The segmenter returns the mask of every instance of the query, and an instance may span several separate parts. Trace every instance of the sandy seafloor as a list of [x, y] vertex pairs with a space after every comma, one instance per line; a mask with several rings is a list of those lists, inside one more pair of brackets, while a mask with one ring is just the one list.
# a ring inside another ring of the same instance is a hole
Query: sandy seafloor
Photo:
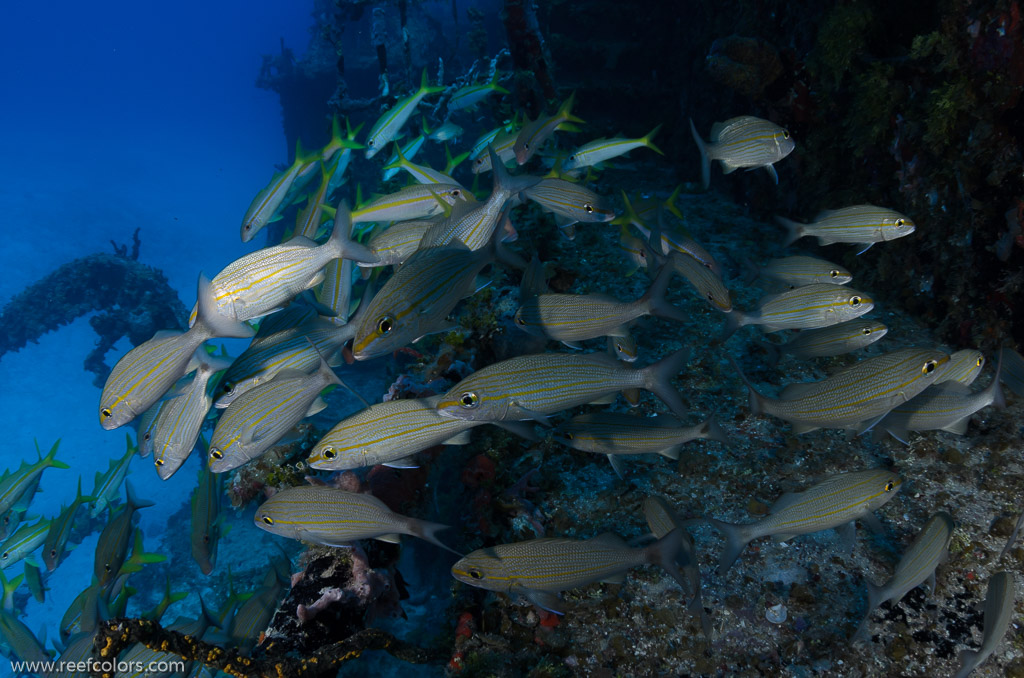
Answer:
[[[534, 666], [542, 656], [575, 674], [599, 676], [727, 675], [948, 676], [956, 669], [955, 652], [980, 640], [980, 607], [990, 573], [1005, 568], [1021, 574], [1022, 547], [996, 561], [1020, 508], [1022, 400], [1008, 393], [1009, 409], [979, 413], [965, 437], [942, 433], [915, 435], [910, 446], [846, 439], [842, 432], [818, 432], [796, 437], [783, 421], [748, 417], [746, 394], [724, 357], [731, 352], [762, 387], [818, 378], [854, 359], [848, 356], [807, 365], [787, 357], [777, 369], [765, 368], [757, 328], [744, 328], [722, 348], [716, 341], [721, 320], [678, 279], [669, 297], [694, 317], [684, 326], [648, 319], [637, 326], [642, 365], [685, 344], [695, 348], [690, 366], [677, 382], [692, 406], [692, 424], [712, 410], [736, 442], [732, 448], [696, 442], [677, 464], [660, 458], [632, 463], [625, 482], [617, 479], [606, 461], [546, 444], [534, 449], [522, 443], [515, 478], [540, 465], [534, 496], [549, 535], [590, 536], [611, 529], [630, 539], [647, 531], [638, 507], [648, 493], [664, 494], [687, 516], [710, 515], [736, 523], [751, 520], [784, 492], [804, 488], [832, 473], [893, 464], [906, 481], [899, 495], [878, 512], [887, 532], [879, 538], [861, 530], [852, 553], [830, 532], [799, 538], [787, 546], [757, 540], [723, 578], [713, 573], [723, 541], [706, 526], [693, 529], [701, 560], [704, 601], [716, 631], [709, 647], [684, 609], [682, 593], [658, 570], [636, 570], [623, 586], [597, 585], [565, 594], [571, 610], [554, 630], [540, 627], [527, 604], [457, 587], [458, 603], [447, 610], [452, 581], [423, 579], [406, 605], [409, 620], [385, 622], [397, 634], [421, 639], [442, 623], [452, 624], [466, 600], [481, 604], [543, 643], [522, 641], [523, 633], [496, 634], [483, 628], [470, 642], [507, 657], [507, 666]], [[260, 52], [275, 52], [282, 31], [292, 46], [305, 44], [306, 13], [268, 3], [258, 21], [240, 1], [202, 25], [174, 19], [170, 12], [141, 39], [127, 3], [106, 33], [75, 30], [95, 18], [81, 7], [52, 20], [22, 8], [29, 30], [18, 40], [0, 41], [0, 58], [23, 67], [3, 73], [11, 90], [25, 93], [16, 106], [0, 108], [6, 132], [0, 139], [0, 210], [8, 224], [0, 254], [0, 299], [5, 300], [61, 263], [129, 240], [135, 227], [141, 227], [141, 261], [162, 270], [189, 305], [199, 270], [211, 274], [250, 248], [238, 241], [238, 223], [247, 203], [285, 156], [275, 96], [251, 87]], [[95, 337], [84, 318], [0, 360], [0, 407], [4, 436], [0, 465], [11, 467], [62, 438], [60, 458], [73, 469], [47, 471], [31, 512], [50, 516], [72, 497], [79, 473], [87, 490], [95, 473], [124, 451], [124, 431], [103, 432], [96, 419], [97, 390], [81, 364]], [[958, 523], [950, 561], [939, 568], [937, 593], [911, 592], [900, 606], [875, 612], [872, 643], [851, 649], [845, 643], [865, 608], [864, 577], [883, 582], [920, 525], [936, 510], [948, 510]], [[741, 208], [719, 197], [686, 196], [681, 202], [691, 232], [732, 270], [735, 306], [752, 309], [758, 289], [735, 282], [740, 257], [759, 259], [779, 253], [780, 229], [745, 217]], [[148, 551], [172, 548], [173, 587], [192, 589], [201, 578], [187, 553], [187, 500], [199, 464], [193, 459], [169, 482], [160, 484], [148, 460], [133, 461], [130, 483], [157, 505], [140, 513]], [[647, 285], [644, 276], [623, 277], [616, 228], [583, 226], [575, 242], [558, 241], [559, 264], [587, 279], [587, 289], [636, 298]], [[50, 578], [47, 603], [28, 602], [26, 623], [51, 638], [69, 601], [88, 584], [96, 535], [89, 537]], [[231, 517], [232, 530], [221, 544], [214, 584], [219, 598], [227, 565], [243, 580], [256, 577], [281, 542], [251, 526], [251, 507]], [[644, 159], [603, 176], [601, 192], [642, 189], [669, 193], [672, 162], [696, 164], [696, 153], [686, 159]], [[889, 335], [861, 355], [931, 342], [925, 328], [881, 302], [870, 316], [889, 324]], [[1024, 652], [1016, 625], [978, 677], [1024, 674]], [[379, 364], [356, 367], [353, 384], [374, 401], [386, 387]], [[229, 20], [249, 37], [247, 52], [232, 50], [226, 58], [213, 27]], [[132, 612], [155, 604], [164, 569], [154, 567]], [[427, 559], [445, 569], [430, 546], [411, 546], [400, 567], [405, 574]], [[368, 655], [346, 672], [387, 666], [402, 676], [414, 673], [397, 661]], [[772, 625], [764, 613], [781, 602], [788, 620]], [[195, 595], [169, 611], [168, 619], [195, 609]], [[34, 46], [30, 37], [46, 29], [60, 39]], [[550, 220], [541, 222], [550, 232], [523, 231], [523, 242], [553, 234]], [[858, 268], [871, 266], [870, 250], [855, 261]], [[505, 525], [507, 537], [534, 537]], [[986, 384], [994, 368], [991, 357], [979, 385]], [[838, 260], [842, 245], [819, 252]], [[417, 674], [438, 675], [439, 667], [418, 667]], [[714, 172], [714, 185], [737, 180]], [[74, 77], [54, 76], [73, 63]], [[644, 408], [661, 408], [646, 396]]]

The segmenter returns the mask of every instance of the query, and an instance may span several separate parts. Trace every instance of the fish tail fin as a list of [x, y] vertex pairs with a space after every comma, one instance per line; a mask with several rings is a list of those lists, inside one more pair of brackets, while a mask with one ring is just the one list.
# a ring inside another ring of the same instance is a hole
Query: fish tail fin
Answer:
[[653, 137], [660, 131], [662, 124], [658, 124], [655, 128], [651, 130], [648, 134], [641, 138], [640, 141], [642, 144], [660, 155], [665, 155], [652, 141]]
[[663, 208], [679, 219], [684, 219], [683, 214], [676, 204], [676, 202], [681, 192], [682, 186], [680, 183], [662, 204]]
[[[345, 120], [346, 126], [346, 132], [347, 140], [351, 143], [356, 143], [354, 140], [365, 124], [366, 121], [362, 122], [353, 129], [350, 120], [347, 116]], [[362, 143], [357, 146], [352, 146], [353, 149], [363, 148]]]
[[424, 137], [429, 137], [432, 132], [429, 128], [425, 116], [420, 115], [421, 123], [421, 129]]
[[719, 442], [726, 446], [731, 446], [733, 442], [725, 431], [717, 421], [714, 415], [708, 417], [702, 425], [702, 433], [705, 439]]
[[958, 655], [958, 660], [960, 664], [960, 668], [953, 678], [966, 678], [978, 666], [978, 662], [981, 652], [972, 650], [963, 650]]
[[45, 457], [42, 457], [39, 463], [41, 467], [50, 467], [64, 469], [71, 468], [68, 464], [54, 459], [58, 450], [61, 439], [57, 439]]
[[132, 511], [153, 506], [155, 502], [139, 498], [135, 493], [133, 486], [126, 480], [124, 484], [126, 489], [126, 494], [127, 504]]
[[197, 288], [197, 315], [196, 324], [202, 324], [211, 337], [228, 338], [249, 338], [255, 335], [255, 330], [249, 325], [243, 322], [239, 322], [226, 317], [218, 312], [212, 289], [210, 280], [201, 273], [199, 277]]
[[401, 169], [407, 165], [408, 161], [405, 157], [399, 144], [396, 141], [394, 144], [396, 159], [394, 162], [385, 165], [382, 169], [386, 171], [394, 169], [396, 170]]
[[469, 151], [461, 153], [453, 158], [450, 151], [449, 145], [446, 142], [444, 146], [445, 149], [446, 165], [443, 173], [447, 175], [451, 175], [452, 171], [464, 161], [470, 155]]
[[514, 177], [510, 175], [502, 160], [494, 150], [492, 145], [488, 144], [488, 154], [492, 165], [493, 179], [493, 190], [495, 193], [504, 192], [511, 196], [521, 192], [525, 190], [539, 181], [539, 177], [536, 177], [527, 175]]
[[882, 588], [869, 581], [865, 581], [868, 595], [868, 602], [867, 609], [863, 618], [856, 630], [850, 639], [850, 643], [854, 644], [866, 639], [868, 628], [872, 614], [881, 602], [882, 592]]
[[444, 85], [439, 83], [439, 85], [431, 87], [429, 85], [426, 68], [423, 68], [421, 75], [421, 81], [418, 94], [425, 95], [444, 91], [445, 87]]
[[749, 405], [751, 410], [751, 414], [758, 415], [765, 412], [765, 398], [758, 392], [750, 381], [743, 372], [736, 361], [730, 355], [729, 359], [737, 373], [748, 389], [750, 394], [750, 398]]
[[496, 69], [489, 83], [492, 91], [502, 94], [508, 94], [511, 92], [497, 83], [499, 83], [500, 72]]
[[774, 220], [781, 226], [787, 229], [787, 235], [783, 245], [787, 247], [805, 235], [805, 224], [800, 223], [780, 216], [775, 216]]
[[336, 253], [335, 258], [342, 258], [365, 263], [378, 263], [381, 259], [367, 247], [351, 239], [352, 219], [351, 213], [346, 203], [342, 200], [337, 207], [332, 231], [328, 241]]
[[751, 537], [745, 525], [730, 524], [707, 516], [706, 520], [714, 527], [723, 533], [726, 541], [725, 547], [719, 560], [718, 572], [720, 575], [726, 573], [739, 557], [751, 540]]
[[1004, 394], [1001, 386], [1002, 374], [1002, 357], [1004, 352], [1000, 350], [1000, 355], [992, 382], [986, 389], [991, 397], [991, 404], [997, 409], [1001, 410], [1006, 408], [1006, 403]]
[[620, 225], [624, 227], [636, 223], [643, 223], [641, 221], [624, 190], [621, 191], [623, 199], [624, 207], [622, 214], [614, 219], [611, 223]]
[[676, 560], [682, 546], [683, 536], [683, 529], [677, 527], [657, 541], [646, 547], [644, 551], [647, 562], [660, 567], [671, 575], [686, 593], [691, 590], [691, 586], [679, 569]]
[[560, 107], [556, 115], [561, 118], [564, 122], [577, 123], [584, 123], [585, 121], [576, 116], [572, 115], [571, 111], [574, 104], [575, 94], [574, 90]]
[[678, 416], [685, 417], [688, 411], [678, 392], [670, 381], [683, 369], [690, 359], [690, 348], [683, 348], [655, 363], [644, 368], [644, 388], [652, 392], [660, 399]]
[[747, 324], [745, 314], [737, 310], [733, 310], [725, 314], [725, 318], [721, 338], [723, 343], [729, 338], [741, 327]]
[[702, 185], [704, 189], [708, 189], [710, 182], [710, 157], [705, 143], [697, 131], [692, 119], [689, 120], [692, 135], [700, 153], [701, 157]]
[[646, 293], [642, 298], [641, 302], [647, 310], [649, 314], [681, 322], [685, 322], [689, 319], [688, 315], [667, 301], [665, 295], [675, 269], [669, 265], [664, 265]]
[[449, 526], [417, 519], [411, 519], [409, 525], [411, 534], [431, 543], [460, 557], [464, 555], [453, 549], [442, 542], [436, 535], [440, 532], [451, 529]]

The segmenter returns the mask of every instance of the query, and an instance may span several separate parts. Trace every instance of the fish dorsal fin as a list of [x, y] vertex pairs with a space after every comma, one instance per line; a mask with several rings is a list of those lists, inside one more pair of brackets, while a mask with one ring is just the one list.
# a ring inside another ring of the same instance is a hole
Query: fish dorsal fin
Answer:
[[802, 498], [802, 493], [794, 492], [784, 494], [771, 506], [769, 513], [774, 514], [786, 509], [798, 502]]

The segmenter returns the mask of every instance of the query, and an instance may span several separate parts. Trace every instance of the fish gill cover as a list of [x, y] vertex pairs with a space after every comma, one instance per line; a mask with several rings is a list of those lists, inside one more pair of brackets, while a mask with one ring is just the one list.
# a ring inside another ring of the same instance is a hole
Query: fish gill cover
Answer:
[[[122, 8], [102, 22], [81, 58], [99, 69], [94, 88], [69, 76], [93, 124], [116, 140], [104, 161], [123, 189], [109, 192], [78, 159], [96, 148], [77, 138], [49, 155], [7, 139], [26, 158], [24, 174], [9, 177], [8, 213], [42, 222], [11, 232], [0, 337], [7, 432], [0, 489], [1, 647], [12, 675], [85, 675], [70, 662], [119, 661], [118, 675], [801, 676], [1024, 675], [1024, 651], [1016, 628], [1022, 459], [1024, 196], [1021, 156], [1024, 29], [1017, 0], [973, 3], [791, 3], [316, 1], [308, 5], [212, 16], [206, 28], [163, 9]], [[47, 92], [23, 76], [11, 129], [40, 129]], [[145, 44], [124, 37], [137, 19], [160, 25]], [[55, 19], [60, 32], [98, 22], [76, 10]], [[252, 68], [262, 50], [255, 89], [227, 64]], [[42, 172], [41, 157], [58, 164], [66, 187]], [[191, 37], [196, 50], [171, 61], [174, 46]], [[138, 122], [147, 108], [164, 147]], [[40, 17], [19, 9], [27, 37]]]

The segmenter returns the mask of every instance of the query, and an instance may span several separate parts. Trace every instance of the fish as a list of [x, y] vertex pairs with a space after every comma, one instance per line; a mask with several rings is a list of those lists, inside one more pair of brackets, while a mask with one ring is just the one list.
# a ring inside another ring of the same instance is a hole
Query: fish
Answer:
[[823, 357], [831, 357], [846, 354], [868, 346], [884, 337], [888, 330], [886, 325], [878, 321], [866, 319], [858, 319], [823, 328], [801, 331], [786, 343], [780, 344], [773, 344], [762, 342], [762, 346], [769, 352], [769, 364], [773, 366], [777, 363], [781, 355], [791, 355], [796, 358], [804, 360]]
[[214, 473], [222, 473], [239, 467], [267, 452], [304, 418], [323, 410], [327, 405], [318, 395], [329, 385], [344, 385], [327, 363], [321, 359], [318, 369], [309, 374], [293, 370], [281, 371], [270, 381], [244, 393], [223, 412], [216, 425], [210, 441], [208, 460], [210, 470]]
[[152, 501], [138, 499], [131, 484], [126, 481], [126, 503], [106, 524], [100, 534], [96, 548], [94, 560], [94, 574], [101, 586], [105, 585], [116, 577], [125, 561], [133, 530], [133, 519], [137, 510], [155, 505]]
[[703, 188], [707, 189], [710, 183], [710, 164], [715, 159], [721, 163], [724, 175], [741, 168], [750, 169], [765, 168], [774, 182], [778, 185], [778, 176], [773, 164], [789, 155], [796, 147], [789, 131], [769, 121], [752, 116], [740, 116], [713, 125], [709, 142], [704, 143], [691, 118], [690, 123], [691, 133], [701, 155]]
[[[171, 399], [161, 399], [134, 420], [133, 423], [136, 427], [136, 444], [139, 456], [145, 458], [150, 456], [153, 451], [152, 436], [152, 432], [160, 412], [165, 405], [169, 403]], [[177, 384], [170, 389], [177, 390]]]
[[431, 219], [418, 219], [396, 222], [381, 230], [376, 231], [366, 243], [367, 247], [378, 257], [378, 264], [358, 264], [363, 268], [401, 265], [418, 250], [425, 233], [443, 217], [436, 217]]
[[[350, 259], [367, 262], [376, 262], [376, 257], [362, 245], [350, 239], [352, 221], [347, 207], [343, 201], [337, 208], [332, 233], [323, 246], [303, 237], [296, 237], [282, 244], [265, 248], [236, 259], [215, 276], [209, 284], [215, 311], [223, 323], [239, 323], [257, 318], [279, 310], [303, 291], [313, 288], [322, 282], [324, 265], [335, 259]], [[230, 336], [234, 335], [214, 334], [213, 336]]]
[[425, 118], [422, 122], [423, 135], [428, 139], [437, 143], [456, 140], [463, 134], [463, 128], [449, 120], [446, 120], [440, 125], [432, 131], [428, 129]]
[[317, 367], [323, 355], [329, 363], [334, 362], [341, 347], [353, 337], [356, 325], [352, 323], [340, 326], [329, 322], [312, 311], [306, 318], [282, 330], [270, 332], [259, 341], [254, 341], [231, 365], [221, 378], [216, 390], [215, 408], [222, 409], [228, 407], [244, 393], [271, 380], [282, 370], [295, 370], [306, 373]]
[[685, 218], [674, 202], [682, 191], [682, 186], [678, 185], [665, 201], [655, 197], [643, 197], [639, 194], [632, 202], [625, 191], [621, 191], [624, 205], [624, 212], [611, 223], [618, 225], [632, 225], [642, 230], [648, 228], [648, 223], [662, 218], [666, 212], [681, 220]]
[[[364, 145], [354, 140], [365, 123], [361, 123], [353, 129], [346, 117], [346, 131], [345, 146], [334, 152], [330, 162], [334, 170], [327, 192], [329, 196], [345, 182], [345, 175], [355, 150], [365, 149]], [[331, 145], [330, 143], [324, 149], [325, 153]]]
[[689, 350], [684, 348], [655, 363], [639, 369], [623, 363], [604, 353], [580, 354], [546, 353], [521, 356], [496, 363], [476, 371], [451, 388], [436, 405], [439, 412], [448, 417], [479, 421], [518, 420], [534, 420], [547, 424], [547, 415], [576, 406], [601, 400], [619, 391], [626, 391], [631, 403], [638, 400], [637, 388], [651, 391], [678, 416], [684, 417], [688, 410], [670, 381], [689, 360]]
[[448, 100], [447, 107], [448, 113], [458, 110], [471, 109], [484, 99], [493, 93], [504, 94], [509, 94], [508, 90], [498, 84], [500, 75], [496, 69], [489, 82], [480, 84], [472, 84], [462, 87], [454, 92]]
[[44, 586], [41, 576], [41, 572], [39, 568], [26, 560], [24, 571], [24, 579], [27, 586], [34, 599], [40, 603], [44, 603], [46, 599], [45, 592], [50, 589]]
[[171, 588], [171, 582], [169, 574], [165, 570], [165, 578], [164, 595], [153, 608], [141, 614], [141, 618], [154, 621], [160, 621], [167, 608], [174, 603], [184, 599], [189, 596], [187, 592], [173, 592]]
[[306, 206], [297, 213], [294, 235], [314, 240], [321, 224], [323, 222], [324, 208], [329, 195], [329, 188], [336, 166], [329, 167], [321, 163], [321, 183], [317, 190], [309, 196]]
[[[660, 215], [656, 230], [651, 229], [642, 223], [634, 224], [637, 229], [656, 251], [659, 249], [663, 255], [670, 256], [673, 251], [690, 256], [707, 268], [719, 278], [723, 278], [723, 268], [703, 246], [691, 237], [664, 228], [664, 220]], [[660, 239], [660, 248], [656, 244]]]
[[419, 104], [426, 96], [444, 91], [445, 87], [441, 86], [428, 86], [426, 68], [421, 73], [420, 87], [415, 93], [396, 102], [394, 106], [382, 115], [370, 130], [366, 145], [365, 158], [370, 159], [378, 152], [399, 135], [400, 131]]
[[2, 589], [2, 603], [0, 603], [0, 607], [9, 612], [15, 612], [15, 602], [14, 595], [25, 578], [24, 574], [18, 575], [9, 580], [5, 576], [0, 568], [0, 589]]
[[[469, 429], [484, 423], [451, 418], [441, 415], [435, 408], [439, 395], [427, 398], [393, 400], [375, 404], [341, 421], [320, 438], [311, 451], [308, 460], [309, 467], [319, 470], [339, 471], [374, 466], [379, 464], [397, 468], [410, 468], [419, 466], [412, 458], [416, 453], [436, 445], [461, 445], [469, 443]], [[538, 440], [528, 427], [519, 426], [514, 429], [516, 433], [529, 440]]]
[[336, 259], [326, 264], [323, 270], [324, 278], [320, 286], [315, 292], [317, 301], [333, 314], [324, 316], [327, 322], [340, 326], [347, 324], [350, 317], [352, 306], [353, 276], [353, 261], [346, 259]]
[[208, 382], [217, 372], [227, 369], [231, 363], [229, 359], [209, 355], [201, 347], [194, 358], [197, 364], [195, 376], [184, 392], [170, 400], [161, 410], [152, 432], [153, 457], [156, 471], [161, 480], [166, 480], [176, 473], [194, 449], [207, 415], [214, 401], [207, 391]]
[[125, 453], [122, 457], [110, 460], [106, 473], [96, 472], [93, 490], [89, 493], [93, 500], [90, 504], [90, 518], [97, 518], [108, 505], [120, 496], [120, 488], [125, 479], [131, 461], [138, 450], [132, 444], [130, 436], [126, 436], [127, 448]]
[[558, 226], [562, 228], [577, 222], [591, 223], [608, 222], [615, 218], [615, 213], [602, 197], [582, 185], [554, 177], [548, 177], [539, 180], [533, 185], [522, 191], [523, 196], [535, 202], [547, 211], [553, 212], [558, 220]]
[[283, 588], [280, 584], [275, 581], [273, 583], [260, 587], [243, 603], [239, 606], [232, 619], [228, 633], [243, 654], [248, 654], [258, 642], [260, 634], [266, 630], [274, 616]]
[[[420, 245], [421, 249], [450, 245], [458, 241], [471, 250], [478, 250], [487, 246], [500, 222], [507, 203], [516, 194], [520, 193], [537, 184], [539, 178], [531, 176], [510, 176], [502, 164], [496, 162], [497, 166], [493, 174], [493, 187], [490, 196], [482, 203], [466, 203], [453, 207], [450, 215], [434, 224], [424, 235]], [[493, 157], [493, 150], [489, 149], [489, 154]]]
[[627, 326], [639, 317], [650, 315], [680, 322], [688, 321], [688, 315], [668, 302], [665, 296], [673, 271], [666, 266], [643, 296], [631, 302], [623, 302], [603, 294], [541, 294], [523, 299], [514, 316], [514, 322], [517, 327], [531, 335], [561, 341], [574, 348], [581, 348], [577, 342], [604, 336], [622, 336], [628, 334]]
[[650, 496], [644, 499], [642, 507], [645, 518], [654, 538], [659, 539], [678, 529], [681, 537], [679, 550], [676, 556], [676, 563], [691, 585], [691, 602], [686, 608], [699, 619], [705, 638], [710, 640], [712, 636], [711, 622], [703, 607], [699, 563], [693, 538], [685, 528], [685, 523], [667, 500], [660, 496]]
[[706, 516], [709, 523], [724, 534], [727, 543], [719, 561], [718, 571], [722, 575], [730, 568], [751, 541], [764, 536], [773, 536], [776, 542], [788, 541], [796, 536], [839, 527], [859, 521], [877, 525], [873, 512], [893, 498], [902, 485], [902, 479], [896, 474], [883, 468], [837, 474], [801, 492], [784, 494], [772, 507], [768, 516], [754, 523], [746, 524], [731, 524]]
[[221, 531], [220, 509], [226, 475], [213, 473], [207, 467], [200, 470], [198, 483], [191, 496], [190, 505], [191, 516], [190, 531], [191, 553], [203, 574], [208, 576], [212, 573], [216, 559], [217, 548]]
[[[337, 154], [347, 151], [364, 149], [364, 145], [354, 140], [363, 126], [361, 122], [354, 130], [347, 117], [345, 121], [346, 135], [342, 137], [339, 121], [337, 115], [332, 115], [331, 137], [328, 143], [320, 151], [321, 163], [330, 164]], [[344, 173], [345, 168], [334, 165], [335, 171], [339, 170]]]
[[556, 427], [553, 436], [554, 440], [573, 449], [606, 455], [614, 470], [621, 479], [625, 475], [621, 455], [658, 454], [673, 460], [678, 460], [683, 446], [690, 441], [701, 439], [715, 440], [729, 446], [731, 442], [725, 432], [712, 417], [695, 426], [682, 427], [675, 418], [665, 415], [653, 417], [642, 417], [610, 412], [598, 412], [578, 415]]
[[958, 656], [960, 666], [954, 678], [965, 678], [976, 669], [983, 665], [990, 655], [994, 652], [1005, 635], [1015, 615], [1015, 586], [1014, 575], [1007, 571], [1001, 571], [992, 575], [989, 580], [984, 609], [984, 628], [981, 647], [977, 651], [967, 650], [960, 652]]
[[482, 589], [520, 595], [539, 607], [557, 614], [565, 613], [558, 592], [598, 582], [622, 584], [628, 570], [643, 565], [656, 565], [665, 570], [686, 591], [689, 587], [674, 561], [681, 546], [682, 536], [680, 531], [674, 530], [651, 545], [641, 548], [630, 548], [614, 533], [605, 533], [590, 539], [544, 538], [486, 547], [472, 552], [455, 563], [451, 569], [452, 576], [460, 582]]
[[950, 361], [934, 384], [940, 384], [952, 381], [965, 386], [970, 386], [981, 371], [985, 363], [984, 355], [979, 351], [972, 349], [964, 349], [950, 354]]
[[948, 355], [937, 349], [908, 348], [894, 351], [863, 360], [834, 374], [823, 381], [788, 385], [777, 399], [766, 398], [759, 393], [734, 362], [738, 373], [750, 392], [750, 406], [752, 414], [769, 414], [790, 422], [795, 433], [804, 433], [820, 428], [850, 428], [877, 417], [908, 401], [931, 385], [949, 359]]
[[625, 138], [599, 139], [577, 147], [568, 157], [563, 166], [563, 170], [568, 172], [598, 165], [608, 160], [625, 154], [637, 148], [645, 147], [661, 155], [665, 155], [652, 141], [653, 137], [657, 134], [662, 125], [659, 124], [646, 135], [639, 138]]
[[965, 434], [971, 415], [990, 405], [1003, 410], [1006, 405], [1001, 388], [1001, 367], [1000, 363], [989, 387], [973, 393], [968, 388], [952, 381], [938, 387], [934, 384], [907, 402], [896, 406], [877, 422], [870, 422], [863, 432], [873, 429], [875, 441], [884, 438], [887, 433], [905, 444], [909, 444], [908, 431], [922, 431], [941, 430], [960, 435]]
[[862, 249], [856, 253], [861, 254], [877, 242], [891, 241], [909, 235], [915, 231], [915, 223], [907, 216], [890, 209], [871, 205], [857, 205], [849, 207], [820, 212], [812, 223], [804, 224], [776, 216], [776, 222], [786, 228], [788, 232], [785, 247], [805, 236], [817, 237], [819, 244], [823, 246], [836, 243], [848, 243], [861, 245]]
[[638, 357], [638, 349], [635, 340], [629, 333], [620, 337], [608, 336], [609, 353], [620, 360], [629, 363], [635, 362]]
[[440, 541], [436, 534], [450, 527], [394, 513], [379, 499], [369, 494], [348, 492], [328, 486], [297, 486], [278, 491], [256, 510], [254, 521], [257, 526], [275, 535], [328, 546], [347, 547], [355, 540], [372, 539], [398, 544], [399, 535], [415, 536], [448, 551], [461, 555]]
[[[431, 184], [412, 184], [394, 193], [379, 197], [352, 213], [352, 223], [404, 221], [441, 215], [445, 211], [444, 207], [466, 202], [476, 202], [471, 193], [458, 184]], [[362, 259], [363, 263], [377, 263], [372, 259]]]
[[81, 490], [81, 477], [79, 477], [75, 498], [69, 506], [63, 507], [58, 517], [52, 520], [49, 530], [43, 542], [43, 561], [48, 572], [54, 571], [62, 559], [66, 549], [67, 542], [71, 532], [78, 510], [83, 503], [94, 501], [92, 496], [83, 496]]
[[321, 157], [319, 153], [306, 154], [302, 148], [301, 141], [297, 141], [294, 160], [287, 170], [281, 173], [275, 173], [269, 185], [260, 191], [252, 201], [243, 218], [240, 233], [242, 242], [248, 242], [269, 223], [281, 218], [280, 210], [288, 204], [286, 198], [302, 173], [307, 172], [319, 162]]
[[[197, 349], [207, 340], [216, 337], [250, 338], [255, 333], [238, 318], [232, 319], [219, 313], [220, 304], [217, 300], [217, 288], [201, 274], [198, 283], [197, 321], [185, 332], [158, 332], [149, 340], [130, 350], [117, 362], [103, 387], [99, 407], [99, 422], [105, 430], [113, 430], [127, 424], [154, 405], [185, 373], [187, 365]], [[238, 306], [244, 309], [244, 302]]]
[[1002, 379], [1004, 383], [1012, 391], [1019, 396], [1024, 397], [1024, 358], [1017, 351], [1005, 346], [1001, 349], [1000, 358], [1003, 363], [1003, 368]]
[[932, 592], [935, 588], [935, 569], [948, 558], [948, 549], [955, 525], [953, 518], [947, 513], [941, 511], [931, 516], [901, 558], [893, 574], [885, 584], [880, 586], [867, 580], [868, 600], [868, 608], [864, 618], [853, 637], [853, 642], [863, 637], [867, 630], [871, 616], [878, 606], [887, 601], [891, 601], [894, 606], [910, 591], [927, 581]]
[[426, 335], [445, 330], [453, 325], [446, 318], [460, 300], [474, 293], [480, 287], [474, 282], [477, 275], [494, 257], [486, 248], [472, 252], [464, 247], [436, 247], [418, 251], [386, 282], [361, 313], [352, 344], [352, 355], [357, 360], [365, 360], [390, 353]]
[[747, 267], [750, 272], [746, 279], [748, 283], [759, 277], [768, 278], [793, 288], [814, 284], [827, 284], [844, 285], [852, 281], [852, 274], [844, 268], [831, 262], [815, 257], [803, 255], [798, 255], [781, 258], [772, 259], [759, 266], [747, 261]]
[[[445, 150], [448, 161], [445, 171], [441, 172], [424, 165], [417, 165], [404, 155], [402, 149], [396, 145], [396, 159], [384, 167], [385, 170], [404, 170], [409, 173], [417, 183], [427, 185], [442, 185], [462, 187], [462, 184], [450, 176], [453, 169], [465, 158], [467, 154], [460, 154], [458, 162], [452, 157], [446, 145]], [[467, 191], [467, 198], [471, 198], [471, 194]]]
[[48, 468], [66, 469], [70, 467], [65, 463], [55, 459], [61, 439], [58, 439], [44, 458], [36, 440], [35, 445], [39, 458], [37, 462], [30, 464], [24, 461], [16, 471], [5, 474], [0, 480], [0, 514], [5, 513], [16, 505], [28, 489], [35, 487], [42, 473]]
[[747, 313], [738, 310], [728, 314], [723, 330], [723, 341], [732, 335], [737, 329], [749, 325], [760, 325], [766, 334], [787, 329], [815, 329], [827, 327], [855, 319], [871, 311], [874, 307], [874, 301], [867, 295], [850, 287], [828, 284], [812, 284], [761, 298], [758, 311]]
[[482, 150], [480, 154], [475, 155], [471, 152], [471, 172], [476, 175], [493, 170], [494, 166], [493, 159], [488, 151], [488, 147], [492, 148], [501, 165], [506, 168], [510, 164], [514, 164], [515, 156], [514, 146], [519, 134], [519, 130], [514, 128], [507, 131], [502, 131], [486, 146]]
[[[686, 279], [702, 298], [714, 309], [724, 313], [731, 313], [733, 309], [730, 292], [721, 279], [712, 269], [688, 254], [674, 251], [670, 255], [664, 267], [679, 274]], [[646, 260], [650, 261], [654, 257], [648, 256]]]
[[423, 146], [426, 140], [425, 135], [419, 135], [404, 146], [400, 148], [395, 142], [395, 151], [391, 158], [388, 159], [383, 169], [382, 177], [382, 181], [386, 182], [398, 174], [402, 169], [399, 158], [404, 157], [407, 161], [412, 159], [416, 156]]
[[581, 123], [585, 122], [571, 113], [575, 95], [574, 91], [554, 115], [540, 118], [523, 126], [518, 135], [514, 144], [513, 149], [516, 160], [519, 165], [523, 165], [538, 152], [547, 140], [552, 137], [557, 128], [567, 123]]
[[15, 614], [6, 610], [0, 610], [0, 637], [18, 660], [29, 663], [36, 662], [43, 664], [47, 664], [51, 658], [51, 654], [28, 628], [24, 623], [19, 620]]
[[6, 569], [23, 560], [30, 562], [35, 562], [34, 552], [44, 543], [50, 528], [51, 520], [46, 518], [40, 518], [37, 522], [30, 524], [21, 524], [17, 530], [0, 545], [0, 568]]
[[81, 667], [87, 667], [93, 651], [95, 633], [78, 633], [66, 640], [64, 650], [60, 653], [58, 667], [52, 672], [48, 673], [47, 678], [81, 678], [82, 672], [77, 669]]

